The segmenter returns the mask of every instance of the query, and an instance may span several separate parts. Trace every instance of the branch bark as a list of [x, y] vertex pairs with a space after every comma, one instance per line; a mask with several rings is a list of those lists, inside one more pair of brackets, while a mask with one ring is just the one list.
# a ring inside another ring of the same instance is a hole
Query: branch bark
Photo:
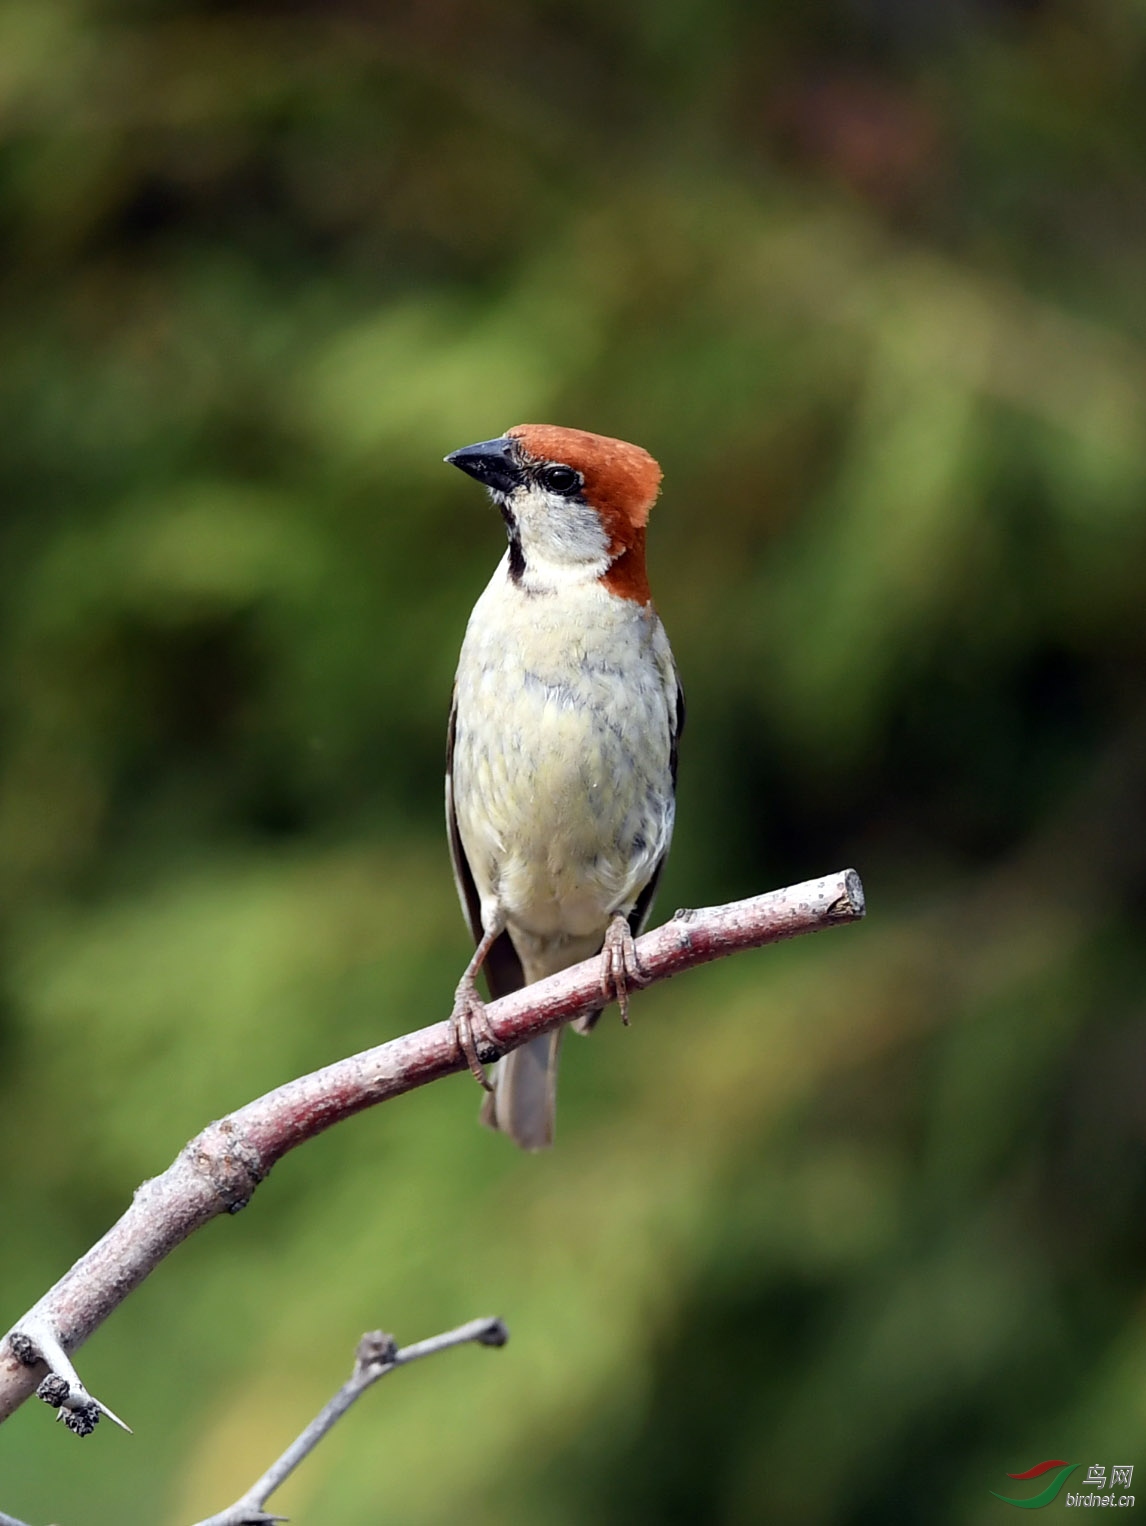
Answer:
[[[357, 1112], [468, 1067], [448, 1022], [441, 1022], [388, 1042], [286, 1083], [207, 1127], [184, 1147], [167, 1171], [141, 1185], [123, 1216], [11, 1329], [0, 1344], [0, 1421], [8, 1417], [48, 1376], [55, 1388], [50, 1402], [84, 1406], [88, 1416], [111, 1413], [84, 1390], [69, 1363], [62, 1370], [57, 1353], [72, 1353], [180, 1242], [217, 1215], [242, 1209], [275, 1163], [291, 1149]], [[635, 941], [643, 986], [732, 953], [857, 920], [865, 914], [863, 888], [855, 870], [847, 870], [722, 907], [678, 911], [671, 920]], [[601, 1005], [601, 960], [593, 958], [487, 1006], [487, 1016], [498, 1050], [480, 1054], [487, 1064], [534, 1037]]]

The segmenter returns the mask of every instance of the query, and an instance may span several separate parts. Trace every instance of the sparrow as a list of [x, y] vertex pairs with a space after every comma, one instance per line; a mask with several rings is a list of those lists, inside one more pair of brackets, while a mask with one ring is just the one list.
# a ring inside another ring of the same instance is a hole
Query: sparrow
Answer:
[[[456, 673], [447, 742], [446, 815], [454, 879], [476, 948], [457, 988], [450, 1024], [472, 1071], [488, 1090], [481, 1119], [530, 1151], [553, 1143], [556, 1070], [562, 1030], [536, 1037], [500, 1060], [491, 1086], [480, 1056], [498, 1053], [475, 982], [483, 969], [492, 1000], [601, 953], [603, 1000], [617, 1000], [627, 1023], [628, 986], [641, 978], [633, 941], [646, 923], [673, 833], [678, 744], [684, 720], [683, 696], [668, 639], [652, 602], [645, 564], [646, 525], [663, 476], [657, 462], [641, 447], [581, 430], [548, 425], [517, 425], [499, 437], [456, 450], [444, 459], [484, 484], [504, 519], [509, 545], [468, 621]], [[587, 1033], [601, 1014], [597, 1010], [572, 1024]]]

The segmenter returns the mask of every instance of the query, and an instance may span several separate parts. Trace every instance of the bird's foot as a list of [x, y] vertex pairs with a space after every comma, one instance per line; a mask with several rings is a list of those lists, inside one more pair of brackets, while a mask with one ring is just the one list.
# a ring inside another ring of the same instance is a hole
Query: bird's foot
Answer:
[[459, 984], [449, 1022], [456, 1047], [465, 1059], [474, 1077], [487, 1092], [492, 1092], [493, 1088], [483, 1064], [483, 1055], [487, 1063], [492, 1063], [501, 1056], [499, 1047], [488, 1022], [485, 1003], [480, 999], [472, 976], [465, 976]]
[[644, 973], [637, 955], [632, 932], [626, 917], [618, 912], [613, 918], [606, 933], [601, 953], [602, 961], [601, 988], [606, 1001], [617, 1000], [623, 1024], [628, 1025], [628, 995], [630, 985], [644, 984]]

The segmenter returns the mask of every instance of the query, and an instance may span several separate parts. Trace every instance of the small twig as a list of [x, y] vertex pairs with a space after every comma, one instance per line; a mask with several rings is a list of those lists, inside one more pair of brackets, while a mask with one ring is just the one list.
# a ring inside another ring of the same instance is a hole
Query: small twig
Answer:
[[358, 1345], [353, 1373], [319, 1414], [256, 1483], [239, 1500], [221, 1512], [195, 1524], [199, 1526], [264, 1526], [268, 1523], [285, 1521], [289, 1518], [265, 1513], [264, 1507], [270, 1497], [350, 1407], [375, 1382], [397, 1368], [424, 1357], [468, 1343], [502, 1347], [508, 1340], [508, 1330], [499, 1318], [483, 1318], [398, 1350], [393, 1337], [377, 1331], [364, 1335]]
[[[450, 1022], [440, 1022], [286, 1083], [201, 1131], [162, 1174], [142, 1184], [122, 1217], [0, 1341], [0, 1422], [34, 1391], [46, 1368], [37, 1355], [29, 1362], [20, 1353], [21, 1338], [39, 1351], [48, 1330], [61, 1351], [71, 1354], [177, 1245], [218, 1214], [241, 1210], [275, 1163], [290, 1150], [356, 1113], [467, 1067]], [[847, 870], [722, 907], [677, 912], [673, 919], [634, 942], [640, 977], [630, 984], [646, 985], [723, 956], [857, 920], [864, 915], [863, 888], [855, 870]], [[486, 1063], [538, 1036], [601, 1006], [601, 964], [595, 957], [488, 1005], [487, 1019], [497, 1050], [479, 1055]]]
[[41, 1315], [33, 1314], [25, 1319], [20, 1330], [12, 1333], [9, 1338], [10, 1347], [22, 1365], [29, 1368], [46, 1367], [47, 1374], [36, 1389], [37, 1395], [52, 1408], [72, 1432], [83, 1437], [92, 1433], [102, 1413], [130, 1435], [132, 1430], [113, 1411], [88, 1392], [52, 1328]]

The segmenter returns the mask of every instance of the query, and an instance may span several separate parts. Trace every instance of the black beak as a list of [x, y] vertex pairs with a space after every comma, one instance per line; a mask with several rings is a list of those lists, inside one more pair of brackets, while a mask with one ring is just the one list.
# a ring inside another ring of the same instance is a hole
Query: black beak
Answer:
[[503, 435], [498, 438], [458, 449], [444, 458], [448, 464], [452, 464], [473, 477], [495, 493], [509, 495], [521, 483], [522, 473], [514, 455], [514, 442]]

